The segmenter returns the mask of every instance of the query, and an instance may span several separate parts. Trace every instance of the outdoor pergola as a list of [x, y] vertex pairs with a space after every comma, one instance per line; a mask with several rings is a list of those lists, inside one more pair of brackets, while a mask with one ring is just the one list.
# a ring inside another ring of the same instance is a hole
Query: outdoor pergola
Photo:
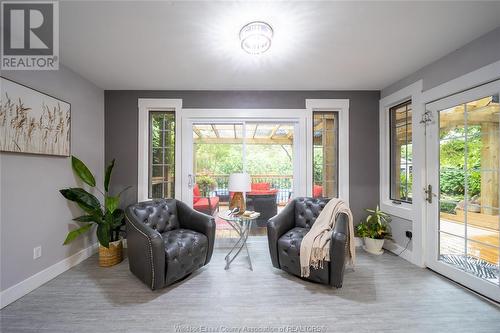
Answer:
[[[293, 145], [294, 129], [293, 124], [267, 123], [247, 123], [245, 126], [246, 135], [245, 140], [246, 144], [274, 144]], [[241, 144], [243, 141], [243, 125], [239, 124], [195, 124], [193, 127], [193, 135], [194, 143], [227, 144]], [[336, 137], [335, 128], [334, 117], [324, 117], [324, 119], [316, 118], [314, 122], [313, 133], [314, 145], [320, 145], [324, 144], [322, 132], [324, 132], [326, 137], [326, 143], [333, 145]]]
[[[245, 144], [268, 144], [293, 145], [293, 124], [265, 123], [247, 123], [245, 126]], [[215, 144], [243, 144], [243, 124], [195, 124], [193, 127], [193, 133], [194, 143]]]

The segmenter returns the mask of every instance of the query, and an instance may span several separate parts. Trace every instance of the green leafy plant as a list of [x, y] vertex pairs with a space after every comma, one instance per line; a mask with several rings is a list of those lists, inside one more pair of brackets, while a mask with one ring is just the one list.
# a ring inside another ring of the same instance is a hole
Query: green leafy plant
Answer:
[[356, 226], [356, 233], [358, 237], [366, 237], [374, 239], [379, 239], [390, 238], [391, 236], [389, 224], [391, 220], [390, 216], [379, 209], [378, 204], [375, 210], [369, 209], [365, 210], [370, 213], [366, 218], [366, 219]]
[[196, 182], [200, 188], [201, 192], [202, 192], [203, 196], [208, 196], [209, 192], [217, 186], [216, 181], [212, 178], [206, 175], [201, 175], [196, 178]]
[[76, 157], [72, 155], [71, 160], [72, 168], [76, 175], [86, 184], [91, 188], [95, 188], [102, 196], [104, 201], [104, 206], [95, 196], [84, 189], [79, 187], [67, 188], [59, 191], [67, 200], [75, 202], [86, 214], [72, 220], [86, 224], [69, 232], [64, 242], [65, 246], [81, 235], [88, 232], [95, 223], [97, 226], [96, 232], [99, 243], [104, 247], [108, 248], [110, 242], [119, 240], [119, 232], [120, 228], [124, 223], [124, 214], [123, 210], [119, 209], [120, 196], [128, 187], [115, 196], [110, 195], [109, 190], [109, 185], [113, 168], [115, 162], [114, 158], [105, 171], [104, 188], [104, 192], [97, 187], [95, 179], [92, 173], [84, 163]]

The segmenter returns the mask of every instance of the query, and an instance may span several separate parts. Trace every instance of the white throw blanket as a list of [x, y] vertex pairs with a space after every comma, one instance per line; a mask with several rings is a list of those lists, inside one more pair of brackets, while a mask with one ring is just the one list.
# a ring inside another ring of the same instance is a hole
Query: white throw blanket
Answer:
[[348, 217], [348, 254], [351, 265], [355, 263], [355, 253], [354, 230], [352, 214], [347, 204], [342, 199], [332, 198], [325, 206], [317, 218], [315, 222], [309, 231], [304, 237], [301, 243], [300, 250], [301, 277], [308, 277], [310, 273], [310, 267], [317, 269], [318, 267], [322, 268], [324, 261], [330, 261], [330, 242], [333, 230], [335, 226], [336, 220], [339, 214], [346, 214]]

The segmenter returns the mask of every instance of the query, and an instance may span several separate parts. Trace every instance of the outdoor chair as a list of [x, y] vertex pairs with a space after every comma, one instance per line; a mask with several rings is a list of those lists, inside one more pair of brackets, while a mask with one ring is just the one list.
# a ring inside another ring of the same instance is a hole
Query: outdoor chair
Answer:
[[193, 207], [195, 210], [211, 216], [213, 216], [215, 212], [219, 210], [220, 197], [216, 196], [202, 196], [199, 187], [196, 183], [193, 189]]

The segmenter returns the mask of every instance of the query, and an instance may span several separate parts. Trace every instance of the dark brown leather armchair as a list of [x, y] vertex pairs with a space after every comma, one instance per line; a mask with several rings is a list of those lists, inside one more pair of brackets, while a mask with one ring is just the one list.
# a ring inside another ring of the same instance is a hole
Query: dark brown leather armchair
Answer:
[[208, 264], [212, 256], [215, 238], [215, 221], [213, 217], [193, 210], [183, 202], [173, 199], [163, 199], [138, 203], [130, 206], [126, 210], [126, 221], [128, 254], [130, 270], [135, 275], [153, 290], [167, 286], [185, 277], [204, 265]]
[[[325, 198], [317, 199], [305, 197], [301, 197], [290, 201], [287, 205], [280, 213], [269, 220], [267, 226], [267, 234], [271, 260], [274, 267], [281, 269], [289, 273], [300, 277], [301, 270], [300, 265], [300, 246], [303, 238], [310, 229], [323, 208], [330, 199]], [[310, 275], [307, 279], [312, 281], [330, 285], [337, 288], [342, 287], [348, 241], [348, 220], [346, 215], [342, 214], [337, 219], [330, 243], [330, 261], [321, 268], [315, 269], [311, 268]]]

